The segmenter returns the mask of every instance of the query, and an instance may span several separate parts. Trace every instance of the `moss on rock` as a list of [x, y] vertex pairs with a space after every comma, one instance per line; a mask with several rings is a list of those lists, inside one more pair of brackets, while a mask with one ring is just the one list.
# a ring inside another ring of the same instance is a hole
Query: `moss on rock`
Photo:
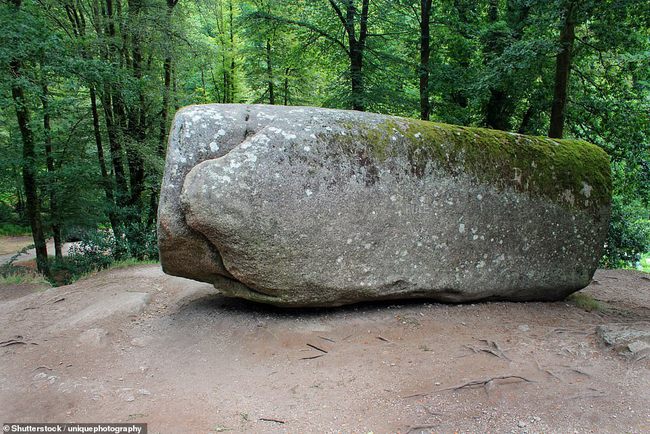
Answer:
[[454, 176], [463, 173], [475, 178], [476, 182], [488, 184], [500, 189], [511, 188], [534, 197], [543, 197], [570, 208], [595, 210], [611, 202], [611, 186], [609, 157], [602, 149], [585, 141], [565, 139], [561, 140], [535, 136], [530, 136], [482, 128], [466, 127], [396, 117], [376, 123], [349, 123], [342, 125], [347, 131], [344, 139], [350, 142], [360, 138], [369, 150], [369, 154], [379, 162], [401, 155], [406, 155], [411, 163], [412, 173], [419, 177], [423, 176], [427, 167], [432, 164]]

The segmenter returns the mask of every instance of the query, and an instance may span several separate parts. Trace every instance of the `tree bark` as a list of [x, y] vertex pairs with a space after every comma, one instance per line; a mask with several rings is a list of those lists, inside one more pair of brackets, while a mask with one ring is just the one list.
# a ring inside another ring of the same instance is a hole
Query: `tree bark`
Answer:
[[347, 12], [348, 32], [350, 47], [350, 63], [353, 110], [365, 111], [365, 90], [363, 76], [363, 58], [365, 47], [367, 31], [367, 22], [368, 16], [369, 0], [362, 0], [362, 9], [360, 19], [360, 25], [359, 38], [355, 38], [354, 22], [356, 9], [353, 4], [353, 0], [348, 0], [348, 5]]
[[[115, 210], [116, 205], [112, 178], [108, 171], [104, 152], [99, 112], [97, 102], [97, 84], [91, 80], [88, 85], [91, 105], [91, 113], [93, 121], [93, 129], [101, 177], [101, 185], [105, 195], [108, 205], [107, 213], [115, 238], [121, 238], [122, 232], [119, 218]], [[68, 14], [76, 35], [80, 37], [85, 37], [85, 21], [83, 11], [79, 11], [74, 5], [70, 5]], [[93, 0], [91, 7], [94, 20], [93, 19], [93, 26], [99, 38], [105, 30], [98, 0]], [[108, 59], [108, 49], [104, 46], [100, 46], [100, 55], [104, 60]], [[85, 59], [90, 59], [90, 55], [84, 49], [81, 56]]]
[[[500, 130], [508, 130], [510, 127], [506, 107], [508, 99], [508, 95], [504, 90], [490, 86], [490, 97], [486, 106], [485, 123], [488, 127]], [[488, 25], [494, 25], [499, 19], [499, 0], [489, 0], [488, 7]], [[500, 44], [490, 39], [486, 44], [485, 51], [491, 57], [501, 54], [501, 49], [498, 48]], [[486, 58], [485, 63], [488, 63]]]
[[520, 134], [527, 134], [529, 128], [530, 122], [532, 119], [535, 113], [535, 111], [532, 105], [530, 105], [524, 114], [521, 122], [517, 132]]
[[[172, 51], [168, 41], [172, 38], [169, 32], [165, 46], [165, 55], [163, 63], [163, 82], [164, 86], [162, 98], [162, 102], [161, 115], [159, 129], [159, 141], [157, 150], [158, 156], [164, 159], [166, 151], [170, 97], [172, 82], [172, 61], [173, 63]], [[152, 226], [156, 218], [156, 213], [158, 206], [159, 183], [155, 182], [151, 190], [150, 198], [149, 213], [147, 221], [148, 226]], [[166, 0], [167, 7], [165, 16], [166, 20], [165, 24], [167, 32], [171, 26], [173, 11], [179, 0]]]
[[[230, 94], [230, 81], [228, 65], [228, 50], [222, 48], [221, 53], [221, 66], [222, 76], [223, 96], [221, 100], [222, 103], [228, 103], [232, 102]], [[223, 4], [222, 0], [217, 1], [216, 20], [216, 24], [221, 46], [225, 48], [228, 44], [226, 34], [226, 24]]]
[[49, 107], [49, 89], [45, 77], [43, 77], [41, 87], [41, 100], [43, 112], [44, 144], [46, 159], [46, 165], [50, 180], [47, 190], [49, 191], [51, 227], [53, 235], [55, 254], [55, 258], [59, 260], [63, 259], [62, 250], [62, 232], [60, 224], [60, 214], [57, 201], [57, 193], [55, 187], [56, 182], [54, 162], [51, 134], [51, 123]]
[[348, 40], [348, 47], [347, 51], [350, 63], [351, 105], [353, 110], [365, 111], [365, 90], [363, 76], [363, 58], [366, 44], [369, 4], [369, 0], [363, 0], [361, 13], [359, 16], [359, 35], [357, 36], [355, 28], [355, 22], [357, 15], [357, 11], [354, 5], [354, 0], [344, 0], [345, 10], [345, 15], [335, 0], [328, 0], [331, 6], [344, 27]]
[[[111, 163], [116, 183], [116, 193], [115, 198], [116, 204], [119, 209], [123, 209], [126, 205], [128, 194], [128, 185], [123, 163], [123, 151], [120, 139], [122, 135], [121, 131], [124, 115], [120, 100], [119, 93], [113, 91], [113, 87], [108, 82], [104, 82], [101, 94], [101, 103], [104, 110], [104, 114], [109, 144]], [[109, 42], [107, 47], [102, 49], [105, 61], [110, 62], [112, 57], [119, 56], [118, 48], [115, 42], [116, 35], [115, 18], [113, 8], [113, 0], [105, 0], [105, 8], [103, 9], [105, 29], [105, 33], [108, 37]]]
[[101, 131], [100, 127], [96, 96], [96, 91], [94, 85], [90, 85], [90, 91], [91, 107], [93, 122], [93, 127], [101, 176], [102, 178], [102, 184], [109, 206], [108, 215], [115, 238], [120, 238], [122, 233], [119, 220], [114, 210], [115, 204], [112, 181], [108, 172], [104, 154]]
[[488, 5], [488, 20], [491, 24], [492, 23], [496, 22], [498, 19], [498, 12], [499, 0], [489, 0]]
[[[485, 123], [488, 127], [500, 130], [508, 131], [512, 128], [511, 121], [511, 117], [515, 108], [515, 97], [511, 91], [512, 83], [501, 80], [490, 88], [490, 97], [486, 106], [485, 117]], [[522, 39], [530, 7], [525, 4], [521, 4], [507, 1], [506, 6], [507, 10], [505, 19], [510, 30], [511, 39], [515, 41]], [[492, 40], [488, 40], [485, 47], [485, 52], [491, 57], [496, 57], [502, 55], [504, 50], [503, 44], [497, 38], [502, 38], [505, 36], [495, 33]], [[490, 0], [488, 6], [488, 23], [492, 25], [498, 22], [500, 18], [499, 13], [499, 0]], [[485, 62], [487, 65], [487, 57]]]
[[131, 217], [135, 219], [141, 208], [141, 196], [144, 190], [144, 181], [145, 177], [144, 164], [140, 148], [145, 138], [146, 124], [146, 109], [145, 98], [141, 83], [143, 75], [143, 61], [139, 35], [134, 33], [134, 29], [138, 28], [140, 15], [143, 7], [142, 0], [128, 0], [130, 29], [128, 37], [131, 46], [132, 60], [131, 64], [134, 77], [138, 84], [138, 105], [130, 107], [129, 113], [128, 132], [132, 140], [127, 142], [127, 161], [129, 169], [130, 187], [130, 194], [128, 204], [132, 209]]
[[267, 76], [268, 88], [269, 100], [269, 104], [273, 105], [275, 104], [274, 89], [274, 82], [272, 62], [271, 53], [271, 44], [269, 38], [266, 41], [266, 56]]
[[[10, 72], [13, 78], [11, 86], [17, 121], [21, 134], [23, 145], [23, 156], [22, 175], [26, 198], [27, 215], [32, 232], [36, 253], [36, 259], [38, 271], [50, 278], [46, 241], [43, 230], [37, 184], [37, 165], [34, 139], [30, 124], [30, 116], [24, 90], [21, 84], [22, 64], [20, 59], [15, 58], [10, 61]], [[11, 0], [17, 14], [21, 6], [21, 0]]]
[[169, 103], [171, 88], [171, 64], [172, 60], [171, 55], [165, 57], [163, 64], [164, 78], [164, 85], [159, 133], [159, 138], [158, 155], [164, 158], [165, 154], [168, 125], [168, 115]]
[[431, 46], [430, 41], [430, 21], [432, 0], [421, 0], [420, 17], [420, 56], [419, 79], [420, 107], [420, 116], [422, 120], [429, 120], [430, 116], [429, 83], [430, 72], [429, 67]]
[[[472, 2], [471, 4], [463, 0], [453, 0], [453, 6], [457, 13], [460, 22], [458, 26], [455, 26], [454, 30], [465, 39], [472, 39], [473, 37], [468, 30], [472, 25], [470, 18], [472, 10]], [[464, 89], [460, 89], [456, 89], [451, 91], [449, 95], [449, 99], [460, 108], [464, 109], [469, 106], [468, 92]], [[458, 62], [458, 65], [461, 70], [468, 70], [470, 67], [471, 54], [466, 50], [458, 50], [454, 55]]]
[[15, 186], [17, 199], [17, 203], [15, 207], [15, 210], [18, 215], [21, 222], [23, 222], [27, 220], [25, 200], [24, 197], [24, 191], [23, 193], [24, 186], [22, 181], [21, 168], [17, 165], [11, 164], [12, 174], [15, 181]]
[[510, 129], [508, 99], [508, 94], [501, 89], [491, 88], [490, 91], [490, 98], [486, 107], [486, 125], [490, 128], [506, 131]]
[[562, 138], [564, 133], [565, 113], [568, 91], [569, 78], [571, 69], [571, 65], [572, 51], [575, 38], [576, 15], [577, 3], [572, 0], [568, 0], [564, 9], [564, 21], [563, 26], [560, 32], [560, 50], [556, 57], [556, 67], [554, 93], [552, 105], [549, 132], [549, 137], [556, 138]]
[[[163, 63], [163, 73], [164, 87], [162, 101], [161, 119], [159, 133], [159, 143], [158, 152], [159, 156], [164, 157], [165, 153], [168, 127], [168, 118], [172, 76], [172, 64], [173, 60], [171, 46], [168, 44], [171, 37], [168, 33], [165, 48], [165, 57]], [[166, 31], [171, 27], [171, 21], [174, 8], [178, 2], [178, 0], [167, 0], [166, 20], [165, 25], [167, 26]]]
[[111, 90], [109, 85], [105, 83], [104, 90], [101, 95], [101, 101], [104, 111], [104, 115], [110, 150], [111, 164], [115, 178], [117, 188], [116, 201], [116, 205], [121, 208], [126, 205], [126, 197], [128, 189], [127, 182], [122, 159], [122, 148], [118, 136], [118, 126], [115, 121], [113, 113], [112, 101], [110, 94]]
[[230, 48], [230, 77], [229, 84], [230, 102], [235, 102], [235, 85], [234, 81], [235, 73], [235, 62], [234, 49], [235, 51], [234, 42], [234, 30], [233, 26], [234, 22], [233, 5], [233, 1], [229, 0], [228, 4], [229, 8], [229, 26]]
[[285, 67], [284, 83], [284, 87], [283, 91], [284, 95], [283, 94], [284, 100], [284, 106], [288, 105], [289, 101], [289, 75], [291, 71], [291, 68], [287, 67], [286, 69]]
[[351, 88], [352, 110], [365, 111], [364, 85], [363, 80], [363, 51], [355, 45], [352, 49], [351, 47], [350, 62]]

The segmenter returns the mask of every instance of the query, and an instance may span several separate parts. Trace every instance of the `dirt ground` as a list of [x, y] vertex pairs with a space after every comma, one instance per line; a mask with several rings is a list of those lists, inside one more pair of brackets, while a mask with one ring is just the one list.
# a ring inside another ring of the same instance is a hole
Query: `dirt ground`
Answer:
[[650, 280], [647, 274], [633, 271], [598, 271], [592, 284], [583, 291], [601, 302], [600, 309], [588, 312], [571, 301], [548, 303], [497, 303], [448, 305], [425, 302], [363, 304], [341, 308], [296, 311], [276, 309], [221, 297], [210, 285], [164, 275], [156, 264], [102, 272], [69, 286], [37, 291], [14, 285], [0, 290], [0, 422], [147, 422], [151, 433], [278, 432], [304, 433], [339, 432], [369, 433], [408, 432], [613, 432], [650, 432], [650, 358], [626, 358], [601, 342], [596, 333], [597, 325], [650, 323]]
[[[34, 243], [32, 236], [8, 236], [6, 237], [0, 237], [0, 265], [1, 265], [7, 262], [20, 250]], [[36, 256], [35, 249], [32, 248], [15, 259], [17, 264], [23, 261], [29, 261], [35, 259]], [[47, 240], [47, 246], [48, 254], [54, 256], [54, 243], [53, 239]], [[64, 256], [67, 255], [69, 248], [75, 243], [64, 243], [62, 247], [62, 252]]]
[[33, 243], [33, 239], [29, 236], [4, 236], [0, 238], [0, 263], [2, 263], [2, 258], [5, 256], [11, 256], [23, 248]]

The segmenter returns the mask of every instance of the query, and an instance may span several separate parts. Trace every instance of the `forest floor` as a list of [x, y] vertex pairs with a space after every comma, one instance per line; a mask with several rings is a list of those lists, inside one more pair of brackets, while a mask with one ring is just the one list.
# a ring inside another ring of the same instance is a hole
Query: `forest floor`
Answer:
[[[147, 422], [151, 433], [277, 432], [451, 432], [650, 432], [650, 355], [647, 350], [635, 353], [604, 344], [597, 331], [599, 325], [650, 329], [650, 275], [624, 270], [599, 270], [582, 297], [554, 303], [483, 303], [452, 305], [422, 301], [403, 303], [371, 303], [331, 309], [284, 310], [221, 297], [210, 285], [165, 275], [157, 264], [103, 271], [66, 286], [48, 289], [18, 285], [0, 286], [0, 422]], [[591, 301], [592, 311], [586, 311], [579, 301]]]

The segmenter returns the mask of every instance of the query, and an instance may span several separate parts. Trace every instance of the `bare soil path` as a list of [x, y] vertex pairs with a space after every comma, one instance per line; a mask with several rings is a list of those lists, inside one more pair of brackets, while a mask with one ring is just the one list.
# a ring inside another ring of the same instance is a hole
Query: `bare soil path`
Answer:
[[[7, 237], [0, 237], [0, 265], [4, 264], [7, 262], [23, 248], [33, 244], [33, 240], [31, 236], [9, 236]], [[32, 260], [36, 258], [36, 253], [34, 248], [32, 248], [23, 253], [16, 259], [16, 263]], [[54, 256], [54, 242], [51, 238], [47, 243], [48, 256]], [[62, 246], [62, 252], [65, 257], [68, 253], [69, 249], [75, 243], [64, 243]]]
[[[569, 301], [550, 303], [498, 303], [447, 305], [424, 302], [366, 304], [340, 308], [303, 311], [281, 310], [223, 298], [209, 285], [164, 275], [156, 264], [102, 272], [71, 285], [33, 292], [34, 288], [0, 299], [0, 422], [148, 422], [150, 433], [276, 432], [375, 432], [564, 432], [650, 432], [650, 357], [626, 358], [602, 343], [595, 331], [600, 324], [650, 324], [650, 281], [647, 274], [633, 271], [598, 271], [593, 284], [583, 291], [601, 302], [604, 309], [588, 312]], [[9, 286], [4, 292], [21, 289]]]

